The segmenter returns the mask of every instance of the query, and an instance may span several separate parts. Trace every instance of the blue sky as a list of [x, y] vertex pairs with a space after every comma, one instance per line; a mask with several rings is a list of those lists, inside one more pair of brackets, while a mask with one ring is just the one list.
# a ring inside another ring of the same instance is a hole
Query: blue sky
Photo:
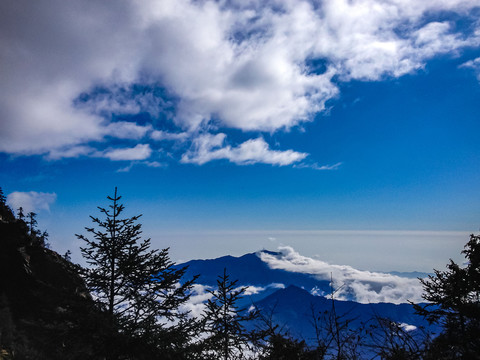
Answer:
[[425, 270], [443, 266], [449, 257], [457, 257], [469, 234], [480, 228], [480, 148], [478, 144], [480, 99], [480, 2], [476, 1], [278, 1], [122, 1], [111, 4], [93, 0], [64, 2], [49, 0], [33, 5], [26, 1], [4, 1], [0, 6], [0, 76], [0, 182], [13, 208], [22, 205], [38, 212], [40, 227], [48, 229], [54, 249], [79, 253], [74, 234], [89, 226], [89, 217], [117, 185], [127, 205], [127, 214], [143, 213], [144, 232], [159, 247], [169, 246], [175, 260], [243, 253], [287, 244], [305, 255], [316, 255], [334, 263], [344, 263], [371, 270]]

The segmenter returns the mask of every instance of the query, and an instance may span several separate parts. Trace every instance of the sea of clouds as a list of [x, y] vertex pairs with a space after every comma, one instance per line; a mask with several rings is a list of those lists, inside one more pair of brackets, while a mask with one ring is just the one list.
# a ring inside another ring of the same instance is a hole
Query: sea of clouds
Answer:
[[411, 301], [415, 303], [422, 302], [422, 295], [423, 289], [419, 280], [397, 276], [386, 273], [375, 272], [359, 270], [347, 265], [333, 265], [323, 261], [304, 256], [295, 251], [292, 247], [285, 246], [279, 248], [279, 253], [259, 252], [260, 259], [267, 263], [270, 268], [313, 275], [320, 280], [331, 280], [336, 299], [341, 300], [353, 299], [360, 303], [373, 303], [386, 302], [398, 304]]

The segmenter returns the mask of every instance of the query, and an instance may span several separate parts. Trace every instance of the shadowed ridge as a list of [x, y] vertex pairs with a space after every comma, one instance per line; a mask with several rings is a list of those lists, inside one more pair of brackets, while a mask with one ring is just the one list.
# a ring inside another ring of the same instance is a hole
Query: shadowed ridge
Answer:
[[[281, 328], [290, 331], [292, 335], [304, 339], [308, 342], [313, 339], [314, 331], [312, 324], [312, 308], [317, 315], [327, 313], [332, 310], [332, 300], [327, 296], [314, 296], [306, 290], [295, 285], [291, 285], [283, 289], [278, 290], [263, 299], [256, 302], [256, 306], [265, 314], [269, 314], [273, 313], [273, 319], [275, 323], [279, 324]], [[377, 315], [391, 320], [399, 324], [411, 324], [418, 328], [423, 327], [435, 332], [440, 329], [436, 326], [430, 326], [427, 321], [420, 316], [415, 314], [415, 308], [410, 304], [375, 303], [369, 304], [365, 304], [349, 301], [335, 300], [335, 310], [337, 315], [346, 319], [351, 319], [351, 325], [354, 329], [370, 322]]]
[[78, 267], [55, 252], [32, 242], [24, 222], [15, 218], [2, 216], [4, 220], [0, 222], [0, 352], [4, 350], [4, 356], [15, 354], [14, 358], [25, 359], [51, 359], [96, 358], [97, 349], [101, 347], [101, 336], [105, 322], [101, 313], [96, 307], [79, 273]]
[[263, 250], [253, 253], [249, 253], [239, 257], [225, 256], [214, 259], [202, 260], [194, 260], [181, 264], [176, 265], [179, 267], [188, 266], [186, 277], [200, 274], [198, 281], [199, 284], [211, 286], [216, 286], [216, 282], [219, 274], [223, 273], [223, 269], [226, 268], [233, 279], [238, 279], [239, 285], [265, 287], [274, 284], [283, 284], [286, 288], [290, 285], [296, 285], [304, 288], [310, 290], [316, 287], [324, 291], [328, 291], [329, 287], [329, 281], [319, 280], [309, 274], [297, 273], [279, 269], [271, 269], [267, 263], [260, 258], [260, 254], [263, 252], [273, 255], [280, 255], [280, 253]]

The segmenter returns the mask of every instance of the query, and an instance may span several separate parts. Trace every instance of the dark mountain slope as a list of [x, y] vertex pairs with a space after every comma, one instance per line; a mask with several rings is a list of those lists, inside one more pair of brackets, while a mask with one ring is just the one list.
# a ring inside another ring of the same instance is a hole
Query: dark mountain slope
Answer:
[[34, 238], [28, 234], [26, 223], [21, 220], [16, 220], [11, 216], [3, 216], [0, 220], [0, 353], [3, 352], [2, 358], [29, 359], [71, 359], [96, 358], [94, 354], [103, 346], [100, 340], [100, 335], [105, 327], [105, 322], [101, 313], [96, 308], [75, 266], [54, 252], [35, 243]]
[[[186, 277], [190, 277], [196, 274], [201, 274], [197, 282], [204, 285], [216, 286], [216, 281], [219, 275], [223, 273], [224, 267], [232, 279], [238, 279], [238, 285], [248, 285], [264, 287], [276, 283], [286, 285], [284, 286], [295, 285], [310, 290], [316, 287], [324, 291], [329, 292], [329, 282], [316, 279], [313, 275], [291, 272], [279, 269], [270, 269], [266, 263], [262, 261], [257, 253], [251, 253], [238, 257], [226, 256], [215, 259], [201, 260], [193, 260], [178, 266], [188, 266]], [[263, 292], [263, 296], [267, 295]]]
[[[266, 314], [272, 313], [274, 322], [278, 324], [292, 335], [296, 337], [304, 339], [308, 342], [313, 340], [314, 334], [314, 329], [312, 323], [312, 310], [316, 315], [332, 311], [332, 300], [321, 296], [314, 296], [303, 289], [293, 285], [280, 290], [255, 303]], [[423, 327], [435, 332], [440, 329], [432, 327], [421, 316], [415, 315], [413, 306], [409, 304], [397, 304], [385, 303], [363, 304], [351, 301], [343, 301], [335, 300], [335, 311], [338, 316], [343, 316], [344, 320], [351, 319], [351, 328], [357, 328], [365, 324], [370, 324], [376, 316], [389, 319], [397, 323], [402, 324], [414, 325], [419, 330]]]

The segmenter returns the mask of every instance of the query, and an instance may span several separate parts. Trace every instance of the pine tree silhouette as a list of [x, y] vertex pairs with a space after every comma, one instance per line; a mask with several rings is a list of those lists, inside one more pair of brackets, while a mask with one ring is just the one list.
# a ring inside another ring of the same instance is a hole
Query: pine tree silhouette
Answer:
[[81, 253], [89, 265], [83, 272], [87, 285], [99, 303], [108, 312], [112, 328], [135, 338], [147, 339], [151, 345], [162, 341], [161, 336], [169, 336], [169, 330], [178, 331], [178, 328], [166, 326], [162, 320], [182, 322], [187, 314], [179, 309], [188, 300], [195, 278], [181, 282], [186, 268], [177, 268], [168, 256], [168, 248], [160, 250], [150, 250], [150, 239], [141, 240], [141, 224], [137, 223], [141, 215], [123, 218], [124, 205], [119, 203], [121, 196], [117, 196], [117, 188], [115, 188], [114, 197], [107, 197], [111, 204], [106, 208], [98, 207], [105, 219], [90, 216], [93, 222], [98, 228], [90, 227], [84, 228], [93, 236], [75, 235], [87, 245], [81, 248]]
[[217, 278], [217, 289], [208, 291], [212, 294], [212, 298], [207, 301], [206, 308], [203, 317], [205, 324], [205, 330], [208, 336], [205, 342], [208, 355], [216, 354], [216, 358], [227, 360], [235, 358], [242, 358], [243, 354], [249, 347], [252, 341], [256, 336], [255, 332], [246, 330], [245, 324], [259, 317], [258, 310], [249, 311], [245, 308], [239, 308], [238, 303], [247, 289], [246, 287], [237, 287], [238, 280], [232, 281], [224, 268], [224, 274]]

